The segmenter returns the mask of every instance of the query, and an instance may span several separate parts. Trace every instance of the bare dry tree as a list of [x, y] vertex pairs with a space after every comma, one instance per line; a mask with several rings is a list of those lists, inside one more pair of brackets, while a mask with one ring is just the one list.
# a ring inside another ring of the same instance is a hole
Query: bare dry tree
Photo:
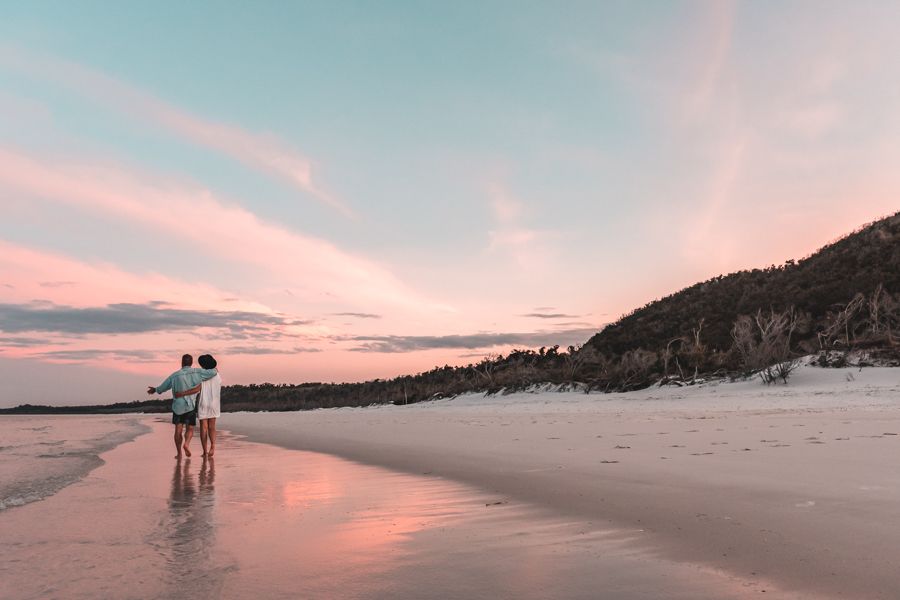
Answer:
[[500, 355], [498, 354], [487, 354], [479, 363], [474, 366], [474, 370], [482, 377], [486, 380], [487, 384], [492, 387], [494, 384], [494, 374]]
[[875, 338], [886, 340], [890, 345], [894, 346], [893, 332], [900, 321], [900, 303], [897, 298], [884, 289], [883, 284], [879, 284], [866, 303], [868, 311], [867, 326], [868, 330]]
[[854, 319], [867, 303], [866, 298], [862, 293], [858, 293], [850, 302], [835, 312], [829, 312], [827, 319], [828, 323], [824, 329], [816, 334], [821, 350], [830, 350], [840, 346], [848, 350], [854, 341], [851, 335], [851, 324]]
[[701, 318], [698, 323], [697, 327], [693, 328], [690, 337], [687, 338], [686, 343], [682, 348], [682, 352], [693, 366], [694, 370], [692, 377], [692, 381], [696, 381], [701, 366], [705, 359], [707, 350], [701, 339], [702, 330], [705, 322], [705, 318]]
[[577, 372], [588, 358], [593, 351], [592, 347], [585, 348], [580, 344], [578, 345], [572, 345], [568, 346], [567, 351], [563, 356], [565, 362], [568, 381], [575, 383]]
[[627, 351], [622, 355], [619, 363], [620, 379], [622, 387], [626, 388], [634, 384], [642, 381], [649, 373], [658, 358], [657, 353], [641, 348]]
[[684, 343], [684, 337], [677, 337], [668, 342], [662, 356], [663, 362], [663, 373], [665, 378], [669, 379], [669, 363], [674, 359], [676, 367], [679, 372], [679, 377], [683, 380], [683, 373], [677, 359], [677, 356], [672, 347], [675, 343]]
[[791, 358], [791, 339], [798, 325], [798, 315], [792, 307], [784, 311], [770, 310], [767, 314], [760, 311], [753, 317], [743, 315], [739, 317], [732, 328], [733, 348], [738, 353], [740, 361], [746, 375], [757, 373], [766, 384], [771, 384], [780, 379], [786, 383], [790, 373], [796, 368], [797, 362]]

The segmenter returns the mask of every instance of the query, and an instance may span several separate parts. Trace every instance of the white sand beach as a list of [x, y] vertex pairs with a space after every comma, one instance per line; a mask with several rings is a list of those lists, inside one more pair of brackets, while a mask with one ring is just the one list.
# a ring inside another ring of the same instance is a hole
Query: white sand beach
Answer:
[[253, 439], [296, 449], [323, 452], [369, 464], [468, 483], [502, 501], [529, 503], [558, 515], [614, 530], [632, 531], [629, 543], [642, 552], [727, 574], [750, 595], [766, 590], [770, 597], [895, 598], [900, 585], [900, 561], [894, 552], [900, 541], [900, 368], [824, 369], [803, 366], [786, 385], [765, 387], [757, 380], [686, 387], [655, 388], [626, 394], [524, 393], [486, 397], [475, 395], [414, 405], [334, 409], [292, 413], [226, 414], [222, 426]]

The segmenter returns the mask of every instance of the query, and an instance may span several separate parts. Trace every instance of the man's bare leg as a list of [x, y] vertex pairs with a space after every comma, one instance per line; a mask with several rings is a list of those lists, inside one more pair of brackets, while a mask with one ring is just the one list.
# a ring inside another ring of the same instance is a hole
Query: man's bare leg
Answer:
[[216, 436], [216, 418], [210, 418], [206, 420], [207, 424], [208, 432], [208, 436], [210, 443], [209, 454], [208, 452], [209, 457], [213, 457], [215, 452]]
[[177, 452], [176, 456], [173, 458], [180, 460], [182, 456], [182, 446], [183, 438], [182, 434], [183, 426], [182, 424], [176, 424], [175, 427], [174, 440]]
[[208, 419], [200, 419], [200, 436], [202, 448], [203, 451], [202, 456], [207, 456], [208, 429]]
[[189, 448], [189, 445], [193, 437], [193, 432], [194, 428], [193, 425], [187, 424], [183, 447], [184, 452], [187, 457], [191, 457], [191, 452]]

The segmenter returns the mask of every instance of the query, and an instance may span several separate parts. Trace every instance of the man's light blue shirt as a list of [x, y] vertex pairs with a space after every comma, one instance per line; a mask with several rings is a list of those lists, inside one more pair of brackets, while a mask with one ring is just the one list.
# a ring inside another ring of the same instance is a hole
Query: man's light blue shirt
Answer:
[[217, 373], [217, 369], [204, 369], [188, 367], [182, 367], [181, 369], [171, 374], [163, 383], [156, 387], [156, 393], [160, 394], [172, 388], [173, 394], [172, 411], [176, 414], [184, 414], [195, 409], [196, 396], [192, 395], [175, 398], [174, 394], [180, 392], [190, 389], [204, 381], [215, 377]]

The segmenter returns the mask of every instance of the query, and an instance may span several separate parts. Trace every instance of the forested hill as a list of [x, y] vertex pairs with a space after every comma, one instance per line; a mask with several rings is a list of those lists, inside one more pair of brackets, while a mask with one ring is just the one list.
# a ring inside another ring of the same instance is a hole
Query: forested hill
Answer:
[[900, 212], [870, 224], [800, 261], [789, 260], [784, 265], [738, 272], [718, 277], [694, 285], [635, 310], [593, 336], [586, 345], [606, 356], [620, 356], [628, 350], [665, 348], [669, 341], [689, 333], [703, 319], [703, 341], [712, 351], [726, 351], [732, 344], [732, 327], [739, 315], [753, 315], [759, 310], [784, 310], [792, 307], [809, 317], [811, 323], [821, 322], [836, 305], [847, 305], [858, 293], [871, 294], [881, 285], [889, 292], [900, 292]]

